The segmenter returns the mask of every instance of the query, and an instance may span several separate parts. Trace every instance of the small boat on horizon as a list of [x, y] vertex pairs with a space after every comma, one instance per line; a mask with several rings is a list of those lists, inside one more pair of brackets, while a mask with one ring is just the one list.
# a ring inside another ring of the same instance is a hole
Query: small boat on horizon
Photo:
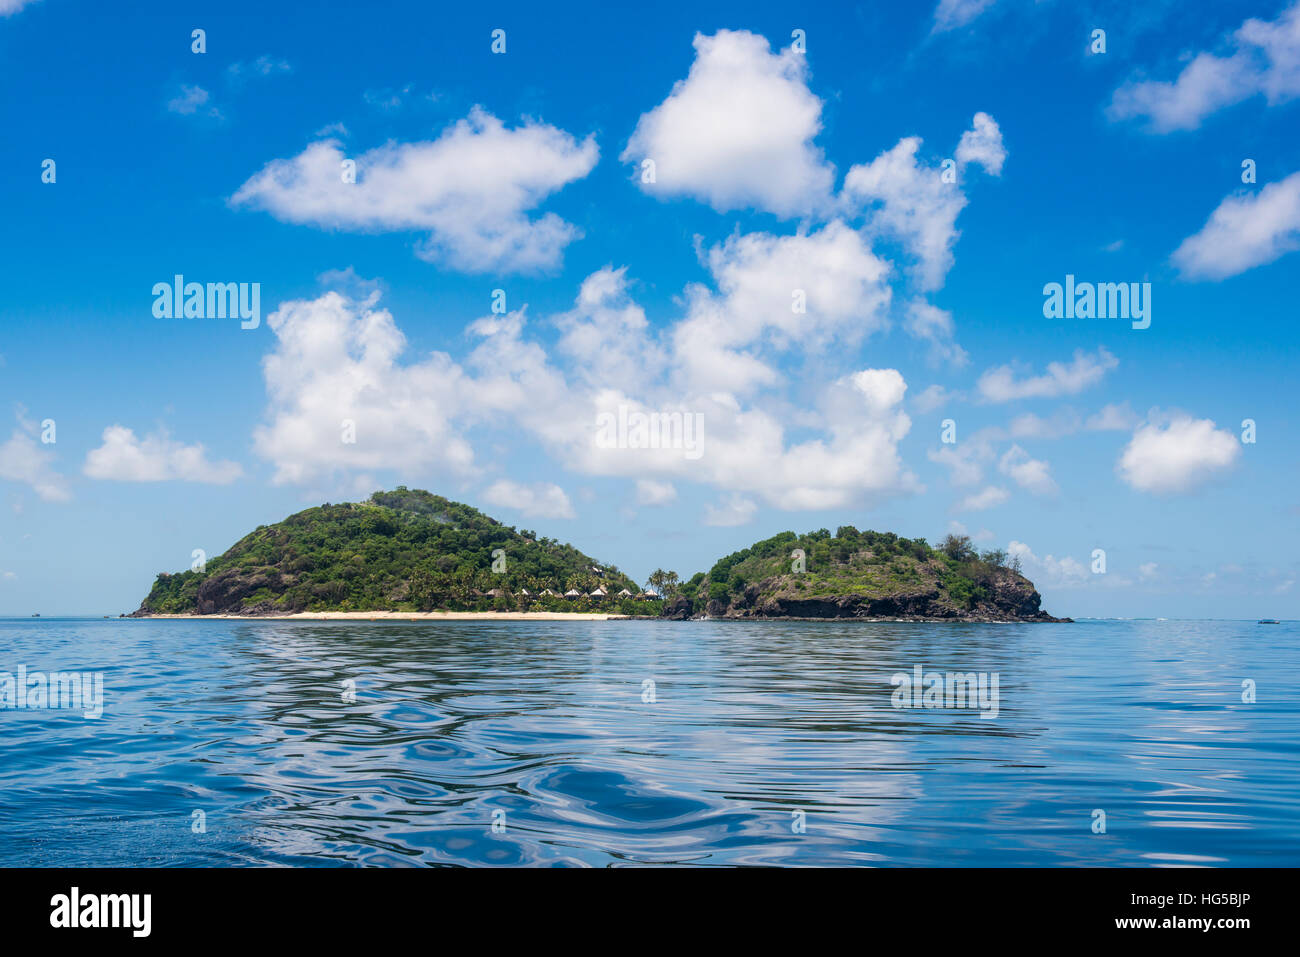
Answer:
[[1256, 623], [1261, 624], [1279, 624], [1281, 621], [1274, 619], [1261, 619]]

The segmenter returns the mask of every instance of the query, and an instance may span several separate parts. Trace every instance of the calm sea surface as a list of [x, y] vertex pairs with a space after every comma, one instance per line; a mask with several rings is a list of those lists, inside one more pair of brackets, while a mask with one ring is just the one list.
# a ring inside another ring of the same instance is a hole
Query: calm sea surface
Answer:
[[[0, 671], [102, 671], [104, 714], [89, 720], [78, 711], [0, 709], [0, 865], [742, 865], [1300, 865], [1300, 627], [1217, 621], [1087, 621], [1066, 625], [667, 622], [387, 623], [72, 620], [0, 620]], [[925, 671], [998, 674], [998, 710], [894, 708], [892, 674]], [[1254, 681], [1256, 701], [1242, 702], [1245, 680]]]

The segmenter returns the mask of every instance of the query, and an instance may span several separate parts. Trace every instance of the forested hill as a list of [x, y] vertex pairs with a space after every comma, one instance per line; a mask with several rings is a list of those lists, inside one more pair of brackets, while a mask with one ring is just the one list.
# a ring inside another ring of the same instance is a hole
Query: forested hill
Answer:
[[[427, 492], [402, 488], [376, 493], [366, 502], [323, 505], [296, 513], [275, 524], [257, 528], [200, 570], [160, 574], [136, 614], [288, 614], [302, 611], [433, 610], [607, 610], [630, 614], [657, 614], [660, 602], [617, 596], [624, 589], [636, 596], [642, 589], [613, 566], [603, 565], [569, 545], [503, 524], [473, 508]], [[561, 597], [573, 589], [583, 594], [581, 598]], [[610, 597], [588, 597], [600, 588]]]
[[800, 536], [787, 531], [718, 560], [707, 573], [699, 573], [685, 583], [676, 604], [668, 610], [675, 618], [702, 613], [714, 617], [896, 618], [922, 620], [1057, 621], [1040, 608], [1041, 597], [1031, 582], [1021, 574], [1019, 560], [997, 549], [978, 553], [967, 536], [949, 536], [936, 548], [921, 539], [907, 539], [888, 532], [863, 531], [844, 525], [833, 535], [826, 528]]

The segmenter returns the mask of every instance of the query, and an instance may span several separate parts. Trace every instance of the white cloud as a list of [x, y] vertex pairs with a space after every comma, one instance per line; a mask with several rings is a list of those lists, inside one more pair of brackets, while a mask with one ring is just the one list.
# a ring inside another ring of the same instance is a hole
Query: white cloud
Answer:
[[1009, 543], [1007, 550], [1010, 557], [1020, 559], [1028, 577], [1040, 584], [1058, 587], [1078, 586], [1090, 581], [1090, 571], [1084, 564], [1069, 556], [1059, 559], [1050, 554], [1040, 558], [1024, 543], [1014, 540]]
[[1010, 493], [1004, 488], [996, 486], [988, 486], [983, 489], [962, 499], [953, 507], [953, 511], [957, 513], [983, 510], [1001, 505], [1010, 498]]
[[[557, 267], [564, 247], [581, 233], [552, 212], [530, 219], [528, 213], [569, 182], [585, 177], [597, 162], [598, 150], [593, 136], [580, 143], [561, 129], [531, 121], [513, 130], [477, 107], [434, 141], [384, 145], [354, 157], [346, 156], [336, 140], [316, 141], [294, 158], [274, 160], [243, 184], [231, 199], [233, 204], [262, 208], [285, 222], [356, 231], [427, 231], [430, 237], [416, 250], [419, 257], [469, 272], [514, 271], [533, 272]], [[356, 160], [356, 183], [343, 183], [342, 162], [351, 157]]]
[[[766, 344], [787, 352], [857, 338], [887, 288], [862, 279], [862, 269], [884, 272], [878, 260], [838, 256], [837, 233], [823, 247], [821, 234], [787, 239], [810, 246], [792, 255], [783, 243], [761, 236], [757, 245], [774, 255], [759, 255], [739, 237], [713, 258], [722, 292], [696, 286], [687, 292], [684, 318], [653, 339], [641, 308], [630, 298], [625, 270], [606, 267], [588, 276], [572, 309], [542, 325], [560, 333], [553, 350], [526, 338], [523, 310], [476, 319], [466, 329], [475, 346], [461, 363], [441, 353], [403, 364], [404, 338], [389, 313], [376, 307], [378, 290], [359, 302], [332, 291], [315, 300], [283, 303], [267, 320], [278, 344], [264, 362], [268, 394], [267, 423], [254, 432], [255, 450], [275, 465], [275, 482], [305, 483], [386, 469], [414, 479], [433, 469], [465, 478], [478, 472], [471, 439], [480, 429], [518, 429], [568, 470], [585, 475], [617, 476], [664, 485], [681, 480], [702, 483], [785, 509], [817, 509], [868, 503], [917, 489], [916, 477], [904, 467], [897, 447], [912, 425], [902, 408], [907, 384], [894, 369], [858, 369], [800, 395], [804, 434], [789, 440], [789, 378], [743, 375], [717, 368], [731, 357], [767, 369], [758, 355]], [[693, 426], [693, 444], [661, 447], [598, 441], [600, 415], [619, 412], [676, 415]], [[790, 264], [808, 285], [809, 314], [790, 317]], [[692, 365], [692, 355], [712, 344], [715, 367]], [[356, 442], [340, 441], [342, 420], [354, 422]]]
[[216, 118], [221, 116], [220, 112], [214, 107], [205, 109], [210, 99], [209, 93], [201, 86], [181, 84], [178, 92], [167, 104], [167, 109], [171, 112], [183, 115], [192, 115], [202, 110], [206, 115]]
[[1136, 430], [1118, 462], [1117, 470], [1124, 481], [1137, 490], [1158, 493], [1171, 493], [1188, 491], [1220, 475], [1234, 463], [1240, 454], [1240, 443], [1231, 432], [1218, 429], [1210, 419], [1195, 419], [1184, 413], [1161, 414], [1153, 411], [1146, 422]]
[[909, 304], [904, 326], [909, 334], [916, 338], [929, 342], [932, 361], [946, 362], [955, 367], [963, 367], [969, 360], [968, 353], [954, 342], [955, 329], [950, 312], [941, 309], [923, 300], [915, 300]]
[[718, 505], [706, 505], [704, 524], [709, 526], [722, 527], [730, 527], [742, 525], [749, 523], [757, 510], [757, 505], [754, 501], [747, 499], [742, 496], [733, 494], [728, 496]]
[[636, 500], [638, 505], [647, 506], [660, 506], [669, 504], [675, 501], [677, 497], [676, 487], [670, 482], [665, 482], [648, 479], [639, 479], [636, 484]]
[[949, 390], [940, 385], [936, 384], [928, 387], [917, 395], [913, 402], [914, 409], [923, 414], [927, 414], [952, 403], [959, 401], [964, 397], [962, 393]]
[[1300, 247], [1300, 171], [1283, 180], [1266, 185], [1258, 193], [1231, 195], [1224, 199], [1211, 215], [1200, 231], [1184, 240], [1172, 256], [1172, 260], [1184, 276], [1193, 279], [1223, 279], [1271, 262]]
[[265, 77], [277, 74], [283, 74], [292, 72], [292, 67], [287, 61], [274, 58], [268, 55], [263, 55], [250, 62], [237, 62], [230, 64], [227, 68], [227, 74], [232, 82], [237, 82], [249, 77]]
[[[779, 381], [779, 373], [756, 354], [764, 345], [774, 351], [849, 345], [885, 326], [891, 291], [886, 282], [890, 265], [875, 255], [857, 232], [836, 219], [818, 231], [787, 236], [753, 233], [734, 236], [707, 252], [707, 264], [716, 281], [717, 292], [697, 284], [687, 288], [688, 314], [671, 332], [673, 346], [681, 365], [678, 376], [690, 390], [721, 390], [742, 394]], [[796, 296], [803, 296], [806, 312], [796, 312]]]
[[554, 325], [563, 333], [557, 345], [558, 352], [573, 360], [576, 375], [591, 386], [638, 390], [663, 373], [665, 357], [663, 349], [649, 338], [649, 326], [643, 309], [632, 300], [627, 289], [626, 268], [606, 267], [590, 275], [583, 281], [573, 309], [554, 318]]
[[63, 476], [53, 469], [53, 452], [51, 447], [38, 442], [34, 436], [36, 425], [26, 421], [21, 411], [18, 416], [19, 424], [7, 441], [0, 445], [0, 479], [24, 483], [31, 487], [42, 500], [54, 502], [67, 501], [71, 496]]
[[0, 0], [0, 16], [10, 16], [20, 11], [25, 7], [37, 0]]
[[972, 440], [955, 445], [947, 444], [927, 453], [929, 460], [948, 469], [950, 484], [960, 487], [978, 484], [983, 479], [984, 465], [992, 455], [992, 448], [987, 442]]
[[386, 113], [394, 113], [410, 106], [427, 106], [440, 100], [436, 91], [425, 94], [414, 92], [414, 84], [409, 83], [398, 89], [391, 88], [377, 89], [367, 89], [362, 96], [366, 103]]
[[974, 115], [972, 127], [962, 135], [955, 154], [955, 158], [959, 168], [964, 168], [973, 163], [982, 167], [988, 173], [996, 176], [1000, 174], [1007, 155], [999, 126], [991, 116], [984, 112], [978, 112]]
[[490, 504], [516, 510], [529, 517], [570, 519], [576, 516], [567, 494], [559, 486], [549, 483], [524, 484], [504, 479], [494, 483], [485, 490], [483, 497]]
[[[695, 35], [696, 58], [686, 79], [677, 82], [666, 100], [641, 117], [620, 159], [637, 164], [636, 180], [644, 191], [660, 197], [687, 196], [699, 198], [721, 212], [752, 205], [783, 216], [804, 216], [828, 205], [835, 172], [812, 141], [821, 129], [821, 100], [808, 90], [806, 57], [789, 49], [773, 54], [766, 38], [746, 31], [721, 30], [713, 36]], [[655, 163], [655, 183], [644, 183], [640, 164], [647, 158]]]
[[1118, 360], [1102, 346], [1094, 356], [1077, 349], [1071, 363], [1050, 362], [1045, 374], [1017, 380], [1015, 369], [1010, 364], [986, 371], [979, 379], [977, 388], [984, 401], [996, 403], [1028, 398], [1048, 398], [1077, 393], [1100, 382], [1106, 373], [1118, 366]]
[[[968, 201], [960, 185], [961, 175], [945, 183], [941, 164], [930, 167], [917, 162], [922, 139], [909, 136], [867, 164], [854, 165], [846, 175], [840, 204], [850, 210], [862, 209], [868, 211], [867, 232], [899, 240], [910, 255], [917, 259], [917, 281], [924, 291], [941, 287], [953, 262], [953, 248], [960, 234], [954, 223]], [[991, 172], [999, 172], [1005, 155], [997, 123], [988, 114], [978, 113], [971, 131], [963, 135], [959, 147], [955, 170], [963, 175], [972, 162]]]
[[996, 0], [940, 0], [934, 14], [933, 33], [945, 32], [968, 24], [996, 2]]
[[1003, 455], [999, 463], [999, 471], [1035, 495], [1051, 495], [1057, 492], [1057, 486], [1050, 473], [1050, 465], [1045, 461], [1031, 458], [1025, 450], [1018, 445], [1013, 444]]
[[1126, 431], [1135, 427], [1140, 419], [1126, 402], [1121, 404], [1110, 403], [1086, 420], [1085, 428], [1092, 431]]
[[1140, 81], [1127, 83], [1116, 90], [1108, 111], [1113, 119], [1145, 118], [1151, 130], [1158, 133], [1196, 129], [1207, 116], [1262, 92], [1271, 106], [1300, 96], [1300, 2], [1287, 9], [1274, 22], [1250, 18], [1230, 37], [1226, 45], [1233, 50], [1226, 57], [1201, 51], [1184, 67], [1175, 81]]
[[[337, 472], [388, 468], [410, 476], [434, 467], [461, 476], [473, 471], [473, 452], [452, 423], [466, 401], [462, 387], [463, 371], [444, 353], [433, 353], [421, 361], [403, 365], [399, 361], [407, 342], [388, 311], [373, 308], [377, 295], [358, 303], [332, 291], [314, 300], [285, 301], [266, 321], [277, 341], [274, 350], [262, 360], [268, 395], [267, 423], [254, 430], [255, 451], [275, 464], [275, 483], [305, 483], [328, 477]], [[350, 421], [354, 437], [345, 431]]]
[[1077, 411], [1068, 408], [1056, 410], [1049, 419], [1030, 413], [1021, 414], [1014, 418], [1005, 430], [980, 430], [991, 438], [1036, 439], [1058, 439], [1083, 431], [1130, 431], [1141, 421], [1126, 402], [1109, 404], [1085, 419]]
[[187, 445], [172, 441], [165, 432], [146, 435], [143, 439], [137, 438], [133, 430], [120, 425], [114, 425], [103, 429], [101, 446], [88, 452], [83, 468], [84, 475], [97, 479], [139, 482], [171, 481], [175, 480], [227, 485], [244, 474], [242, 468], [234, 461], [208, 461], [203, 444]]

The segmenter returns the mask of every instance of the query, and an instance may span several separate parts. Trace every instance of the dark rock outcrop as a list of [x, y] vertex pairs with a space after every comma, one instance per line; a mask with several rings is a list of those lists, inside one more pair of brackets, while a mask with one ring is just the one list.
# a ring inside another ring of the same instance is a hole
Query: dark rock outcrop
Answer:
[[987, 585], [988, 596], [966, 606], [960, 605], [944, 595], [938, 587], [929, 587], [910, 592], [878, 596], [858, 594], [802, 596], [795, 588], [796, 578], [790, 575], [751, 584], [728, 601], [713, 599], [708, 602], [705, 613], [711, 617], [738, 619], [783, 618], [828, 619], [882, 619], [930, 621], [1068, 622], [1072, 619], [1055, 618], [1041, 609], [1041, 597], [1028, 580], [1017, 574], [1008, 572]]

